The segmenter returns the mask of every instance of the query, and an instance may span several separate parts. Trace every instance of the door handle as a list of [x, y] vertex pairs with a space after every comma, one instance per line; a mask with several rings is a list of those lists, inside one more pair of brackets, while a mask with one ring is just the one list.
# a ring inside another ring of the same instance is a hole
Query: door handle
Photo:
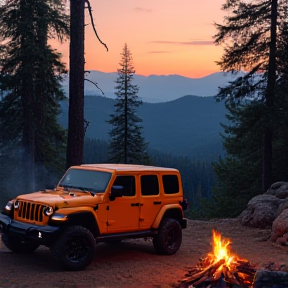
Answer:
[[140, 206], [140, 203], [131, 203], [132, 208], [134, 206]]
[[154, 201], [153, 204], [156, 205], [157, 205], [161, 204], [161, 201]]

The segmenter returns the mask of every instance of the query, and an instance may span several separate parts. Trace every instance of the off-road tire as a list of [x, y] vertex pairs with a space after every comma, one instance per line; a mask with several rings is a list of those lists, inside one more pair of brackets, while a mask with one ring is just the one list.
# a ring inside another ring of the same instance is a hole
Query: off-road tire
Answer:
[[182, 229], [178, 221], [174, 219], [166, 218], [164, 219], [163, 219], [160, 225], [158, 232], [158, 234], [153, 237], [153, 245], [155, 250], [158, 254], [167, 255], [171, 255], [177, 252], [181, 245], [182, 241]]
[[82, 270], [88, 266], [92, 261], [95, 255], [96, 247], [96, 241], [92, 233], [87, 229], [81, 226], [69, 226], [60, 236], [50, 247], [50, 252], [55, 261], [63, 268], [69, 270], [77, 271], [78, 270]]
[[122, 240], [118, 239], [120, 240], [105, 240], [104, 243], [113, 245], [117, 245], [122, 243]]
[[33, 253], [40, 245], [36, 243], [28, 242], [23, 242], [20, 238], [11, 236], [6, 234], [3, 234], [2, 237], [2, 241], [7, 248], [14, 252], [19, 253]]

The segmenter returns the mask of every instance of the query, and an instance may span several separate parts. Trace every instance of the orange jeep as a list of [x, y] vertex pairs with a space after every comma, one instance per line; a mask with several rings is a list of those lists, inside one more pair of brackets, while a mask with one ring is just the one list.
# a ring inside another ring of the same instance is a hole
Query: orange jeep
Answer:
[[100, 242], [119, 242], [124, 239], [152, 237], [154, 247], [157, 253], [169, 255], [173, 254], [180, 248], [182, 240], [182, 229], [186, 228], [187, 221], [184, 217], [183, 208], [185, 204], [179, 171], [175, 169], [149, 166], [121, 164], [86, 164], [69, 168], [53, 190], [45, 190], [19, 196], [8, 202], [0, 216], [0, 231], [3, 243], [12, 251], [25, 253], [34, 252], [41, 244], [49, 247], [53, 257], [63, 268], [71, 270], [81, 270], [90, 264], [94, 257], [96, 244]]

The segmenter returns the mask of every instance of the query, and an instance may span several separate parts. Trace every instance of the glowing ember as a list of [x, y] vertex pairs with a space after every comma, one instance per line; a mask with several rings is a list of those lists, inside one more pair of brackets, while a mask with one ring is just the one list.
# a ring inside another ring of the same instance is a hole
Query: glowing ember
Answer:
[[[182, 283], [191, 284], [195, 287], [200, 284], [204, 282], [209, 282], [214, 284], [221, 279], [230, 284], [242, 285], [246, 285], [246, 287], [250, 287], [253, 283], [254, 276], [256, 271], [250, 264], [248, 260], [242, 259], [235, 254], [231, 254], [230, 247], [231, 241], [228, 239], [221, 239], [221, 233], [212, 230], [213, 239], [212, 247], [213, 252], [208, 253], [206, 257], [199, 260], [199, 264], [191, 270], [185, 279], [183, 279]], [[185, 285], [181, 286], [185, 288]]]

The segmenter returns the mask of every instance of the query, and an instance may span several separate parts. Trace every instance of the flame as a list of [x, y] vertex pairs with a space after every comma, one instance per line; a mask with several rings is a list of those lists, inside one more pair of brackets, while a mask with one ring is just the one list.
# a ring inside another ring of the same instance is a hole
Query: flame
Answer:
[[237, 255], [232, 253], [230, 249], [230, 244], [232, 243], [230, 239], [222, 239], [220, 232], [218, 232], [213, 229], [212, 232], [212, 248], [213, 252], [208, 253], [207, 256], [210, 261], [208, 261], [212, 264], [214, 264], [220, 261], [223, 263], [218, 268], [215, 273], [217, 274], [225, 269], [226, 269], [233, 274], [236, 270], [236, 266], [239, 265], [238, 261], [244, 261], [246, 262], [248, 260], [242, 259]]
[[191, 271], [191, 277], [185, 279], [186, 282], [195, 284], [196, 286], [206, 280], [210, 281], [210, 282], [215, 284], [221, 278], [227, 283], [231, 284], [242, 285], [252, 285], [256, 271], [254, 266], [251, 266], [249, 261], [245, 259], [241, 259], [238, 255], [231, 252], [230, 247], [231, 242], [230, 239], [222, 239], [221, 234], [213, 229], [212, 232], [212, 252], [208, 253], [205, 257], [199, 259], [199, 263], [196, 268]]
[[233, 255], [230, 251], [230, 247], [229, 246], [232, 242], [228, 239], [221, 239], [221, 235], [218, 231], [212, 230], [212, 238], [213, 242], [212, 245], [213, 249], [213, 253], [208, 253], [208, 256], [211, 257], [214, 263], [218, 262], [220, 260], [224, 259], [225, 261], [223, 265], [227, 266], [229, 267], [233, 261], [235, 259], [239, 259], [237, 255]]

